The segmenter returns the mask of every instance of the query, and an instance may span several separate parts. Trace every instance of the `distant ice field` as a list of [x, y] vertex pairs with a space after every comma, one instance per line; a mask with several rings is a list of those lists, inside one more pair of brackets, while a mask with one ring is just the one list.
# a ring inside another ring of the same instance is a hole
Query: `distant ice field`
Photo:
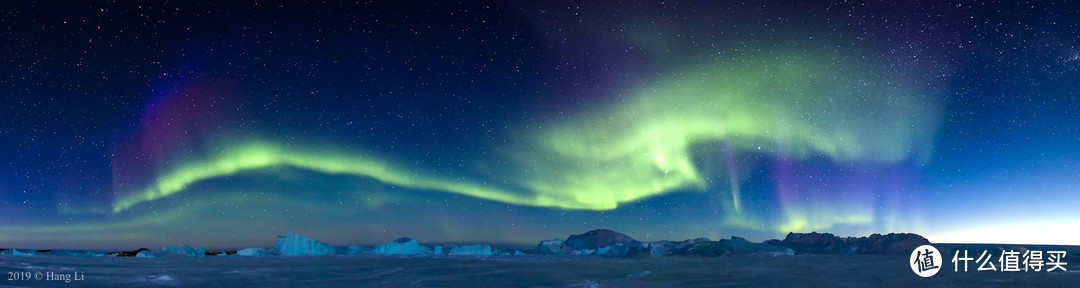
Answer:
[[[121, 287], [450, 287], [864, 287], [873, 286], [896, 287], [1075, 287], [1080, 281], [1080, 263], [1070, 263], [1068, 273], [977, 271], [974, 266], [967, 272], [953, 272], [952, 264], [946, 260], [939, 274], [929, 278], [917, 277], [907, 263], [908, 255], [798, 255], [790, 256], [704, 257], [690, 256], [668, 257], [644, 255], [626, 258], [576, 257], [544, 255], [508, 256], [502, 255], [482, 256], [425, 255], [421, 256], [360, 254], [300, 257], [185, 257], [137, 258], [0, 255], [1, 287], [79, 287], [98, 286]], [[12, 280], [10, 276], [35, 275], [40, 272], [43, 279]], [[82, 275], [80, 280], [64, 281], [62, 275]], [[55, 279], [44, 279], [50, 271]]]

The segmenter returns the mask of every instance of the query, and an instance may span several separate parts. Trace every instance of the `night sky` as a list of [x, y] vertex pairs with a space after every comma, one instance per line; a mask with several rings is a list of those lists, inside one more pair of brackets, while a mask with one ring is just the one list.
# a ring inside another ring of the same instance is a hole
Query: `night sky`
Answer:
[[831, 232], [842, 236], [914, 231], [936, 242], [1080, 244], [1080, 43], [1080, 7], [1058, 2], [997, 3], [990, 1], [835, 1], [815, 3], [698, 1], [472, 1], [325, 3], [234, 1], [194, 4], [183, 1], [4, 1], [0, 9], [0, 247], [104, 249], [152, 248], [182, 243], [199, 247], [272, 246], [274, 236], [294, 232], [337, 245], [382, 243], [407, 235], [425, 242], [533, 243], [605, 227], [645, 240], [741, 236], [758, 242], [792, 232]]

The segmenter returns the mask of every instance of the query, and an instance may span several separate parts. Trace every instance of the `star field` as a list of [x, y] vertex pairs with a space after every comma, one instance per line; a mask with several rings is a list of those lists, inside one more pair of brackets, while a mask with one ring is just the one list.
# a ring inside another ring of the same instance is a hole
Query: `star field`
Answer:
[[830, 232], [843, 235], [896, 232], [916, 232], [935, 242], [1076, 244], [1078, 218], [1068, 213], [1079, 203], [1080, 112], [1080, 8], [1050, 1], [1023, 4], [965, 1], [775, 3], [619, 2], [324, 2], [118, 3], [8, 3], [0, 14], [0, 96], [0, 246], [79, 249], [186, 244], [207, 247], [268, 245], [269, 236], [293, 231], [335, 244], [379, 243], [407, 235], [424, 241], [485, 241], [529, 243], [597, 228], [613, 229], [647, 240], [741, 236], [760, 241], [793, 232]]

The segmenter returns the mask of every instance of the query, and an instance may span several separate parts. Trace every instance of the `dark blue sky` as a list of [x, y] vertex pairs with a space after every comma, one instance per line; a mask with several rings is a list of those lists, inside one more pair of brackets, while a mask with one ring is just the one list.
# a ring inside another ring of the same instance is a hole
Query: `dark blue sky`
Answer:
[[1080, 7], [1055, 2], [999, 3], [980, 1], [831, 1], [818, 3], [580, 2], [555, 1], [314, 3], [238, 1], [216, 3], [40, 2], [0, 3], [0, 44], [0, 246], [40, 248], [122, 248], [178, 244], [213, 247], [268, 246], [273, 235], [295, 232], [340, 245], [385, 242], [404, 235], [431, 242], [458, 241], [532, 242], [597, 228], [615, 229], [644, 240], [739, 236], [762, 240], [793, 232], [823, 231], [847, 235], [914, 231], [936, 242], [1013, 242], [1075, 244], [1080, 235], [1059, 228], [1080, 224], [1069, 212], [1080, 203], [1080, 125]]

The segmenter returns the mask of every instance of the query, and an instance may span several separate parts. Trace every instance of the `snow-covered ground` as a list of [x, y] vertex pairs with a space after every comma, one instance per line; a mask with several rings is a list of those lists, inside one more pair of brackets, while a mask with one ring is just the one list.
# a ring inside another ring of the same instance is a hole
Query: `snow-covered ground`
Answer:
[[[543, 255], [464, 255], [397, 255], [358, 254], [296, 257], [182, 257], [143, 258], [0, 255], [0, 286], [27, 287], [80, 287], [91, 286], [132, 287], [189, 286], [208, 287], [556, 287], [865, 287], [876, 286], [899, 287], [1072, 287], [1080, 282], [1080, 263], [1068, 263], [1069, 272], [995, 272], [985, 271], [953, 272], [950, 262], [943, 263], [941, 272], [930, 278], [920, 278], [913, 273], [907, 263], [908, 255], [814, 255], [718, 257], [642, 255], [620, 258]], [[34, 275], [40, 272], [43, 279], [9, 280], [12, 275]], [[80, 280], [63, 281], [63, 275], [72, 275]], [[47, 280], [45, 275], [51, 272], [57, 280]]]

